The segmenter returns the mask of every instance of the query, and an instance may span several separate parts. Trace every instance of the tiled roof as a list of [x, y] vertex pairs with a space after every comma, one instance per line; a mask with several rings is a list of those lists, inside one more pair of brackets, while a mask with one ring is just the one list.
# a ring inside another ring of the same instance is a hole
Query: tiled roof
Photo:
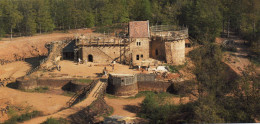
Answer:
[[146, 38], [150, 36], [149, 31], [149, 21], [132, 21], [134, 22], [129, 22], [129, 36], [132, 38]]

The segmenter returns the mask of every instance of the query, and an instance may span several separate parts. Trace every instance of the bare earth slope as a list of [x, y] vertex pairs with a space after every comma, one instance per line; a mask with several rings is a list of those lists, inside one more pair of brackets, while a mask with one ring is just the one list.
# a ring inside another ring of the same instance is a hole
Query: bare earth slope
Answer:
[[100, 85], [104, 85], [103, 84], [102, 82], [98, 82], [90, 93], [86, 99], [79, 103], [73, 106], [72, 107], [61, 111], [53, 114], [51, 115], [40, 117], [35, 118], [31, 120], [24, 122], [24, 124], [37, 124], [41, 123], [45, 121], [49, 118], [51, 117], [56, 118], [66, 118], [70, 115], [74, 114], [79, 111], [85, 108], [91, 104], [94, 100], [96, 100], [95, 94], [98, 89], [99, 89]]
[[68, 38], [72, 38], [78, 34], [87, 34], [92, 33], [92, 30], [90, 29], [77, 29], [73, 30], [69, 30], [68, 33], [58, 33], [44, 34], [32, 36], [24, 37], [13, 38], [11, 41], [10, 38], [2, 38], [2, 40], [0, 40], [0, 60], [2, 59], [4, 60], [13, 61], [20, 58], [28, 58], [37, 56], [46, 55], [48, 52], [46, 48], [45, 49], [45, 45], [47, 42], [63, 40]]
[[25, 62], [19, 61], [17, 62], [15, 62], [4, 65], [0, 65], [0, 79], [9, 78], [13, 78], [13, 79], [24, 76], [26, 73], [31, 67], [31, 65]]
[[12, 103], [15, 105], [31, 106], [33, 110], [43, 111], [43, 114], [51, 114], [59, 110], [66, 105], [66, 102], [69, 101], [70, 97], [57, 95], [40, 93], [29, 93], [16, 90], [5, 87], [0, 87], [0, 99], [9, 99], [14, 102]]
[[58, 40], [62, 40], [71, 37], [75, 36], [74, 35], [73, 33], [53, 33], [51, 34], [47, 34], [29, 37], [23, 37], [15, 38], [11, 41], [6, 41], [6, 39], [4, 39], [1, 41], [0, 42], [0, 50], [1, 48], [0, 55], [0, 59], [2, 59], [10, 61], [14, 61], [15, 59], [24, 58], [28, 58], [38, 56], [45, 55], [49, 52], [48, 51], [45, 47], [45, 43]]

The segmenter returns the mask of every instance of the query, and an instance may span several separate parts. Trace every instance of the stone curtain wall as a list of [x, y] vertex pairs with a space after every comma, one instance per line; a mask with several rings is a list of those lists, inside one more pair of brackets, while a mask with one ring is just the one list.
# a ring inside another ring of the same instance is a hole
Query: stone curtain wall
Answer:
[[155, 81], [155, 75], [153, 74], [139, 74], [135, 75], [137, 78], [137, 82], [148, 81]]
[[[86, 58], [89, 62], [88, 57], [90, 55], [94, 56], [93, 57], [93, 62], [98, 63], [110, 63], [115, 59], [120, 57], [120, 48], [119, 46], [113, 46], [107, 47], [109, 46], [104, 47], [100, 46], [93, 46], [91, 47], [84, 47], [82, 48], [83, 60], [86, 60]], [[122, 50], [124, 48], [122, 47], [121, 47]]]
[[167, 82], [151, 81], [140, 81], [142, 82], [138, 82], [138, 89], [139, 93], [141, 91], [149, 91], [160, 92], [164, 92], [168, 91], [168, 90], [172, 84], [172, 83]]

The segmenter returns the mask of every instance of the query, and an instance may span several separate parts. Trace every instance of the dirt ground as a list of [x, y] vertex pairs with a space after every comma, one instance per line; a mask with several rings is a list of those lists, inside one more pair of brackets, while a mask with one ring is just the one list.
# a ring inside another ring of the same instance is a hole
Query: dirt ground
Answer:
[[31, 65], [25, 62], [21, 61], [19, 61], [15, 62], [9, 63], [5, 65], [0, 65], [0, 79], [7, 78], [11, 78], [15, 79], [19, 77], [24, 76], [26, 73], [31, 67]]
[[60, 75], [68, 75], [73, 77], [74, 76], [78, 76], [89, 77], [87, 76], [94, 77], [98, 77], [102, 76], [103, 70], [106, 66], [108, 73], [112, 73], [127, 74], [132, 74], [139, 73], [141, 72], [136, 70], [130, 69], [129, 70], [129, 66], [120, 64], [115, 64], [114, 71], [112, 70], [112, 66], [106, 65], [101, 65], [95, 66], [95, 63], [79, 64], [72, 62], [74, 61], [69, 61], [65, 60], [63, 62], [62, 60], [59, 64], [61, 67], [61, 71], [54, 70], [53, 72], [48, 72], [44, 73], [44, 76], [47, 76], [55, 74]]
[[43, 114], [51, 114], [58, 111], [59, 110], [63, 107], [66, 106], [66, 102], [69, 101], [70, 97], [58, 95], [49, 94], [41, 93], [29, 93], [16, 90], [5, 87], [0, 87], [0, 99], [10, 99], [14, 105], [20, 106], [21, 105], [26, 106], [30, 106], [32, 110], [37, 110], [43, 112]]
[[109, 98], [105, 97], [105, 100], [108, 105], [112, 107], [113, 107], [114, 112], [111, 114], [114, 115], [127, 116], [131, 117], [135, 117], [136, 115], [137, 110], [140, 108], [140, 104], [141, 104], [145, 97], [142, 97], [134, 99], [128, 99], [118, 98], [112, 99], [114, 98]]
[[248, 48], [243, 45], [243, 42], [245, 41], [238, 39], [233, 39], [237, 44], [233, 46], [238, 50], [235, 52], [225, 52], [224, 55], [224, 62], [232, 68], [237, 74], [241, 75], [243, 70], [245, 70], [243, 69], [252, 63], [250, 62], [248, 57], [247, 57], [249, 53]]
[[52, 117], [53, 118], [68, 118], [70, 115], [75, 114], [79, 111], [85, 108], [90, 105], [93, 101], [97, 99], [95, 96], [97, 90], [98, 91], [100, 87], [101, 86], [105, 84], [101, 82], [98, 82], [91, 92], [89, 94], [87, 98], [82, 101], [71, 107], [58, 112], [47, 116], [45, 116], [34, 118], [28, 121], [27, 121], [23, 123], [30, 124], [39, 124], [47, 120], [47, 119]]

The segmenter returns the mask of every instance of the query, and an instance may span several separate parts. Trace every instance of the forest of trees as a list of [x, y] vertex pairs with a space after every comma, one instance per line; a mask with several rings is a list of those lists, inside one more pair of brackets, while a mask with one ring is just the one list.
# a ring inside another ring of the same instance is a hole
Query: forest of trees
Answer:
[[260, 119], [260, 97], [259, 93], [260, 85], [260, 78], [256, 76], [255, 70], [255, 66], [250, 66], [245, 69], [242, 76], [233, 75], [228, 70], [227, 66], [222, 61], [222, 54], [221, 47], [215, 44], [207, 44], [193, 51], [189, 54], [195, 65], [194, 73], [196, 76], [196, 81], [190, 81], [179, 84], [184, 86], [179, 88], [178, 84], [173, 85], [173, 89], [175, 95], [184, 96], [193, 96], [197, 98], [195, 101], [184, 104], [180, 104], [178, 105], [164, 102], [164, 99], [167, 99], [165, 93], [150, 93], [141, 104], [141, 111], [137, 114], [140, 117], [149, 119], [151, 124], [163, 124], [168, 123], [172, 124], [187, 123], [250, 123], [255, 122], [255, 119]]
[[184, 25], [189, 27], [190, 31], [190, 36], [197, 39], [201, 42], [206, 41], [213, 41], [217, 35], [219, 37], [221, 30], [229, 30], [234, 31], [238, 34], [251, 41], [256, 39], [260, 31], [260, 0], [180, 0], [0, 0], [0, 36], [5, 36], [5, 34], [15, 34], [19, 36], [23, 36], [32, 35], [36, 33], [49, 32], [56, 30], [64, 30], [109, 25], [116, 23], [125, 23], [134, 20], [149, 20], [153, 25], [158, 24], [165, 24]]

